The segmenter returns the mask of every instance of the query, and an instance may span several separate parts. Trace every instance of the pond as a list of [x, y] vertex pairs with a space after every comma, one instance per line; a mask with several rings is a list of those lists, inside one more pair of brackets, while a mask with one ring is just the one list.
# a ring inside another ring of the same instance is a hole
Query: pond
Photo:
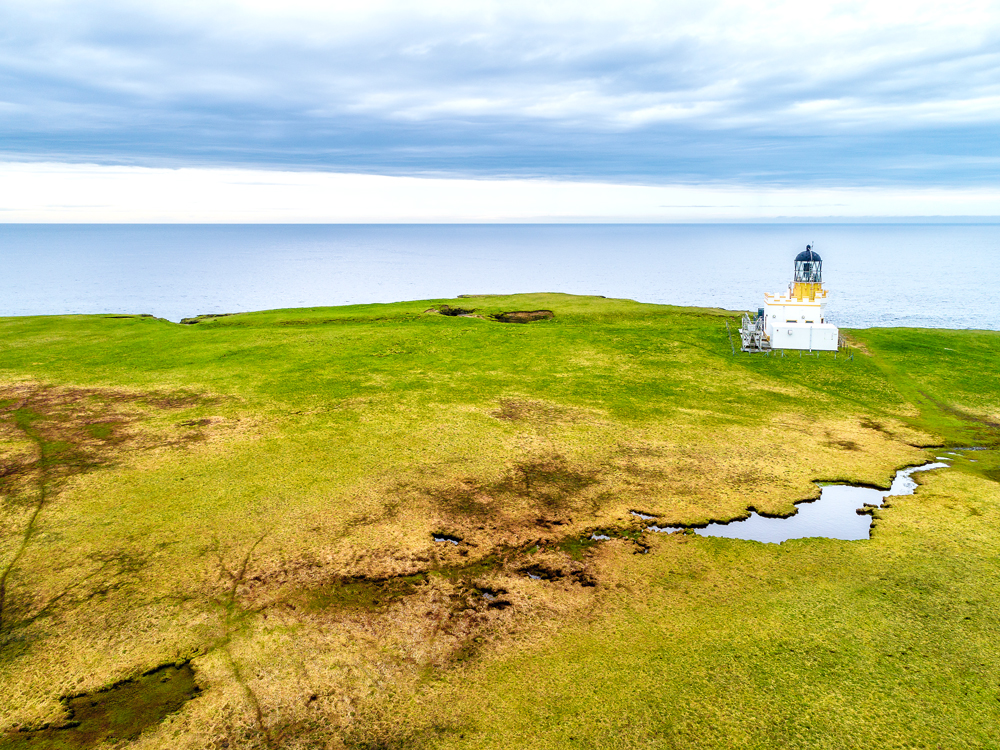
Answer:
[[[691, 529], [698, 535], [756, 541], [767, 543], [779, 543], [792, 539], [819, 537], [843, 540], [870, 539], [871, 515], [858, 512], [866, 506], [881, 506], [886, 497], [912, 494], [918, 485], [912, 477], [914, 473], [948, 467], [949, 463], [938, 461], [897, 471], [890, 489], [886, 491], [865, 487], [837, 484], [821, 485], [820, 499], [797, 502], [795, 515], [784, 518], [765, 517], [753, 511], [748, 519], [725, 523], [713, 522], [702, 528]], [[672, 532], [684, 528], [679, 526], [648, 526], [649, 531]]]

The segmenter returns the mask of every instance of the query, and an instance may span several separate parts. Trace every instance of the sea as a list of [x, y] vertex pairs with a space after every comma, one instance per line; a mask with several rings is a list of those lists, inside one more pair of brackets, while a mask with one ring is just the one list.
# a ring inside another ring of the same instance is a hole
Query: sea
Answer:
[[295, 225], [44, 225], [0, 224], [0, 316], [115, 313], [145, 313], [175, 321], [200, 314], [454, 297], [463, 294], [553, 292], [635, 299], [644, 302], [750, 311], [762, 306], [764, 293], [785, 290], [791, 278], [794, 256], [809, 244], [822, 256], [825, 287], [829, 290], [828, 319], [844, 328], [896, 326], [1000, 330], [1000, 224], [779, 224]]

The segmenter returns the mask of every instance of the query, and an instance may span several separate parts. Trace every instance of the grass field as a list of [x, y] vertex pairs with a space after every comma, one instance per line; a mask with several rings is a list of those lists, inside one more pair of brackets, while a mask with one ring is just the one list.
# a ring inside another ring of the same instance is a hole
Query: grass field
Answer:
[[[260, 312], [208, 318], [184, 326], [141, 315], [0, 318], [0, 748], [375, 748], [1000, 747], [1000, 333], [879, 328], [849, 332], [851, 353], [779, 357], [732, 353], [725, 324], [735, 313], [552, 293]], [[806, 539], [777, 545], [643, 531], [636, 510], [664, 524], [695, 524], [761, 513], [788, 515], [797, 501], [818, 496], [817, 479], [887, 486], [895, 470], [940, 456], [932, 446], [975, 447], [949, 469], [921, 474], [919, 491], [876, 511], [872, 539], [858, 542]]]

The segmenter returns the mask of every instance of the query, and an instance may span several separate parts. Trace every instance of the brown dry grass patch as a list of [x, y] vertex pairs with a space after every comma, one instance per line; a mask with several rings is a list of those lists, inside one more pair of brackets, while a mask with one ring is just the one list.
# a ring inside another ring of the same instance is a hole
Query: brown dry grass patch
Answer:
[[518, 424], [537, 425], [600, 424], [604, 423], [597, 412], [544, 401], [514, 397], [507, 397], [499, 399], [497, 408], [489, 412], [490, 416], [501, 421]]
[[554, 313], [550, 310], [537, 310], [533, 311], [515, 311], [499, 313], [490, 316], [495, 320], [506, 323], [526, 323], [554, 318]]

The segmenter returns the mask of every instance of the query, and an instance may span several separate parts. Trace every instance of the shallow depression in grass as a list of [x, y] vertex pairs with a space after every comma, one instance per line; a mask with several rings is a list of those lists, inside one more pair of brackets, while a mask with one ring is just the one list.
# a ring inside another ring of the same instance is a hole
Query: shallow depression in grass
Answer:
[[[712, 523], [705, 527], [692, 529], [697, 535], [729, 538], [768, 543], [779, 543], [792, 539], [819, 537], [844, 540], [870, 539], [871, 517], [864, 509], [867, 504], [870, 508], [882, 506], [884, 498], [891, 496], [912, 495], [917, 486], [911, 475], [917, 472], [949, 467], [948, 463], [934, 462], [897, 471], [889, 491], [884, 491], [863, 487], [835, 484], [823, 485], [820, 499], [797, 504], [796, 513], [786, 518], [764, 517], [753, 511], [748, 519], [723, 523]], [[670, 532], [684, 528], [649, 526], [651, 531]]]
[[193, 669], [188, 662], [178, 665], [166, 665], [135, 679], [126, 681], [103, 690], [63, 699], [70, 718], [64, 725], [47, 727], [33, 731], [10, 731], [0, 736], [0, 747], [4, 750], [18, 750], [22, 748], [32, 748], [57, 750], [78, 748], [83, 749], [133, 740], [146, 729], [157, 724], [197, 695], [199, 691]]

